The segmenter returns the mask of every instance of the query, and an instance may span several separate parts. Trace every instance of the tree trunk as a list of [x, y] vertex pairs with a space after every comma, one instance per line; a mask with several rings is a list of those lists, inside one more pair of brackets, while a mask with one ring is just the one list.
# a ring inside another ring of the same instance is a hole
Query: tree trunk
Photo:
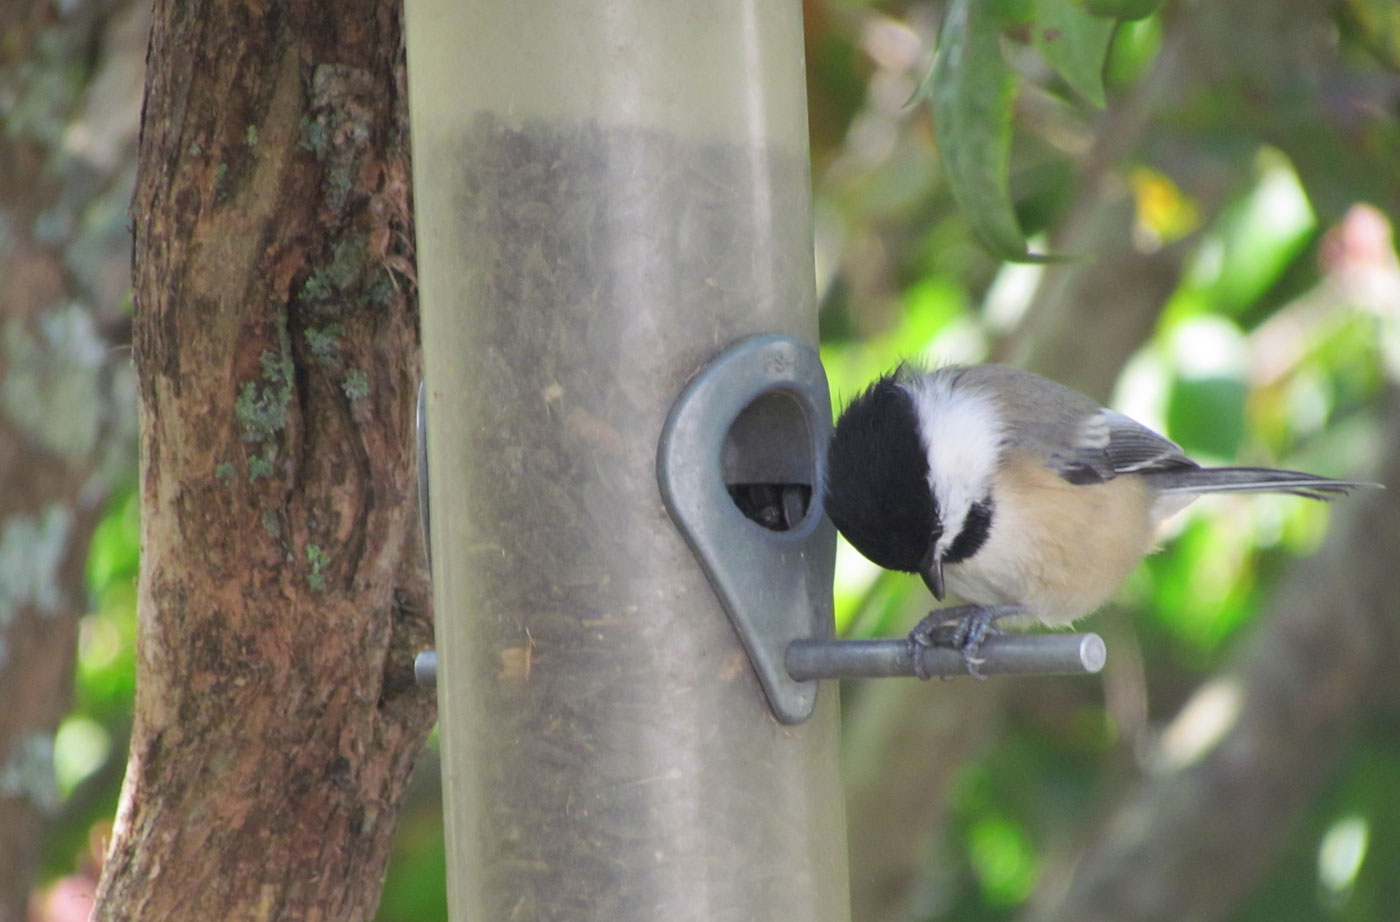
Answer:
[[94, 919], [301, 918], [367, 919], [374, 914], [405, 782], [433, 719], [432, 699], [412, 684], [412, 656], [430, 643], [427, 588], [416, 519], [412, 428], [418, 357], [400, 6], [397, 0], [252, 5], [224, 0], [158, 0], [150, 44], [134, 217], [135, 356], [139, 380], [142, 523], [137, 692], [130, 760]]

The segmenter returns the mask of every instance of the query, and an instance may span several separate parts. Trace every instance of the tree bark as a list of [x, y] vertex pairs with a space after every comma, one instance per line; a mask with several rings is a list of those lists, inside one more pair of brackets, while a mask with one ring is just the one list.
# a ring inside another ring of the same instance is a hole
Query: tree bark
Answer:
[[224, 0], [158, 0], [151, 36], [134, 214], [135, 355], [139, 381], [142, 525], [137, 688], [130, 762], [93, 918], [367, 919], [375, 912], [403, 788], [433, 719], [432, 698], [412, 685], [412, 654], [429, 645], [428, 596], [416, 518], [412, 428], [418, 361], [401, 20], [398, 0], [252, 5]]
[[70, 707], [78, 624], [87, 604], [84, 566], [93, 530], [113, 487], [130, 476], [135, 434], [134, 394], [126, 351], [111, 348], [128, 337], [121, 307], [128, 284], [129, 240], [123, 213], [132, 183], [145, 11], [140, 3], [83, 1], [58, 10], [42, 0], [0, 6], [0, 89], [5, 129], [0, 136], [0, 434], [0, 702], [0, 922], [23, 921], [41, 853], [37, 846], [55, 819], [54, 734]]

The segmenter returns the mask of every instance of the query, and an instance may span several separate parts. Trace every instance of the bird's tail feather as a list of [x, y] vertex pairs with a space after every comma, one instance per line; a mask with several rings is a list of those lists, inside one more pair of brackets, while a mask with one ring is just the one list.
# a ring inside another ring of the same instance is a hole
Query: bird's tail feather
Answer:
[[1348, 494], [1351, 490], [1362, 487], [1381, 487], [1379, 484], [1331, 479], [1303, 472], [1268, 468], [1228, 467], [1183, 469], [1153, 472], [1145, 474], [1162, 494], [1257, 493], [1285, 493], [1326, 501]]

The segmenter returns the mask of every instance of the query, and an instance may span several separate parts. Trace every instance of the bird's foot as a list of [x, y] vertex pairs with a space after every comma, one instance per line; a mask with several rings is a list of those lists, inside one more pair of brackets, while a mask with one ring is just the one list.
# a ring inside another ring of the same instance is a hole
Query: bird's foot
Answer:
[[990, 634], [1000, 633], [993, 622], [1004, 617], [1026, 613], [1022, 605], [984, 605], [971, 604], [933, 611], [916, 625], [908, 637], [916, 675], [923, 680], [931, 678], [924, 666], [920, 648], [938, 646], [959, 651], [969, 674], [980, 679], [985, 678], [979, 668], [986, 660], [978, 656], [982, 644]]

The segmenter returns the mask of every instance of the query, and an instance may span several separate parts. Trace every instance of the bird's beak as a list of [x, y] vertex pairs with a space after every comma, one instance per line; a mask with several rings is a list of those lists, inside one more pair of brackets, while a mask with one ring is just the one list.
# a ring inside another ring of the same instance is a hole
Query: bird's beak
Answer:
[[921, 565], [920, 573], [927, 586], [938, 601], [943, 601], [945, 594], [945, 587], [943, 575], [943, 567], [941, 555], [937, 553], [936, 549], [931, 548], [929, 553]]

